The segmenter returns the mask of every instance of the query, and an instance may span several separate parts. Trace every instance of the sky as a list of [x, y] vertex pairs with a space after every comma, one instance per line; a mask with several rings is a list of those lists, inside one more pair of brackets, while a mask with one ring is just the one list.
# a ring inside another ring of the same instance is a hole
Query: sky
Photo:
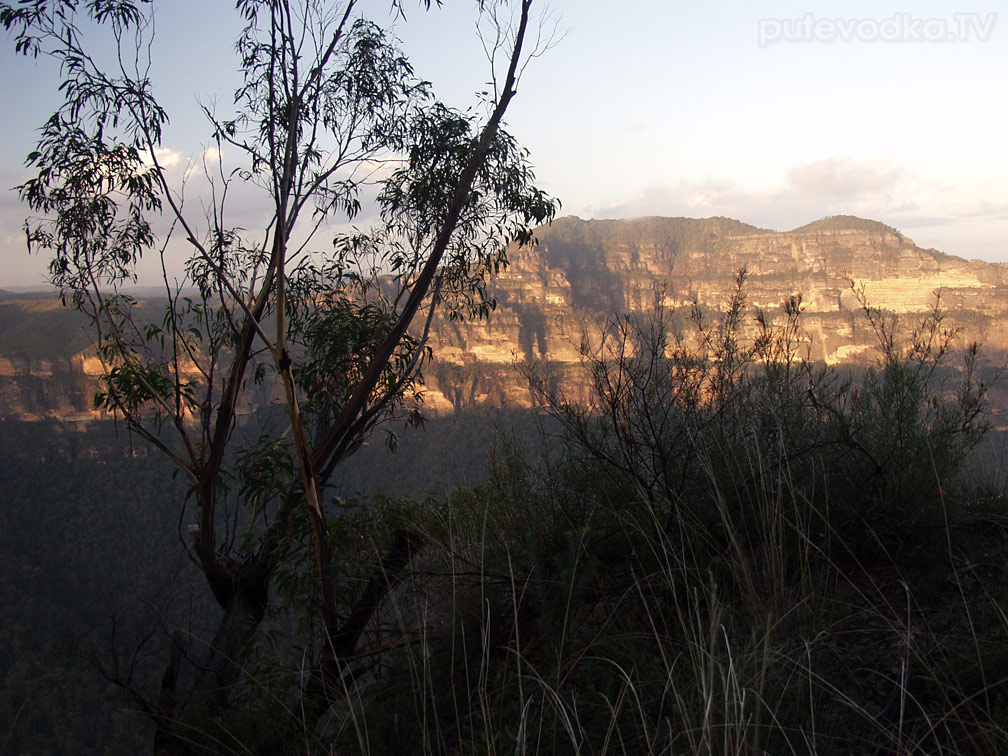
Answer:
[[[554, 0], [541, 6], [541, 28], [553, 43], [527, 66], [507, 116], [507, 127], [529, 151], [539, 185], [562, 201], [562, 214], [591, 218], [724, 215], [762, 227], [785, 231], [829, 214], [854, 214], [891, 224], [921, 245], [969, 258], [1008, 262], [1008, 97], [1008, 14], [998, 2], [858, 2], [708, 0], [705, 4], [663, 0]], [[239, 78], [231, 43], [239, 27], [232, 1], [172, 0], [157, 4], [153, 75], [156, 91], [173, 117], [162, 147], [179, 175], [209, 147], [209, 131], [198, 104], [227, 101]], [[29, 176], [23, 162], [43, 121], [59, 105], [58, 71], [51, 61], [15, 57], [12, 40], [0, 30], [0, 101], [5, 107], [0, 133], [0, 286], [44, 286], [46, 261], [26, 255], [22, 223], [26, 211], [11, 188]], [[392, 24], [416, 70], [447, 104], [463, 109], [473, 104], [491, 72], [476, 32], [475, 1], [445, 0], [444, 7], [424, 11], [419, 2], [406, 1], [406, 20], [389, 18], [389, 0], [374, 0], [361, 5], [376, 21]], [[253, 197], [238, 197], [238, 210], [252, 220], [264, 207]], [[140, 273], [152, 283], [160, 269], [151, 262]]]

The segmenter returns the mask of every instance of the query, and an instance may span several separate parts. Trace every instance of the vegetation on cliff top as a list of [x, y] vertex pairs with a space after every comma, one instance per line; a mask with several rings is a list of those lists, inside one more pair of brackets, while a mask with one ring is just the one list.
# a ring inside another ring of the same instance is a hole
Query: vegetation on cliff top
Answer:
[[793, 229], [789, 233], [802, 233], [822, 231], [859, 231], [869, 233], [876, 233], [891, 234], [902, 240], [904, 235], [896, 229], [878, 221], [847, 215], [832, 215]]

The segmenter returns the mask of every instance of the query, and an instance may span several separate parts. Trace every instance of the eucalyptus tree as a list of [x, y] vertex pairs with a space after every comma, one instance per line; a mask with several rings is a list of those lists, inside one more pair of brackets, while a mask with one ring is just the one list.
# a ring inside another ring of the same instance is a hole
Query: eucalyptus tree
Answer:
[[[0, 4], [0, 19], [24, 56], [53, 56], [60, 65], [63, 102], [42, 127], [36, 148], [26, 159], [34, 175], [18, 189], [34, 215], [25, 222], [29, 248], [49, 256], [51, 277], [66, 301], [90, 315], [105, 381], [95, 403], [169, 457], [187, 481], [188, 495], [179, 504], [180, 547], [190, 554], [222, 612], [218, 630], [203, 648], [178, 640], [157, 694], [132, 690], [140, 706], [159, 723], [159, 744], [186, 739], [180, 722], [194, 713], [227, 711], [271, 601], [302, 604], [311, 674], [302, 691], [308, 698], [346, 680], [363, 634], [418, 544], [416, 535], [399, 530], [364, 588], [353, 597], [338, 568], [340, 511], [326, 490], [339, 464], [395, 416], [420, 421], [416, 402], [431, 318], [440, 310], [453, 317], [484, 316], [492, 306], [484, 285], [486, 275], [505, 263], [507, 242], [529, 243], [533, 227], [554, 217], [556, 203], [534, 186], [526, 152], [501, 127], [524, 67], [544, 46], [530, 15], [532, 0], [479, 2], [492, 81], [476, 106], [462, 113], [437, 102], [386, 29], [362, 16], [355, 0], [237, 0], [243, 28], [234, 47], [243, 78], [227, 108], [203, 106], [214, 155], [240, 156], [232, 170], [209, 158], [181, 176], [165, 161], [167, 113], [150, 76], [156, 6], [149, 0], [36, 0]], [[125, 291], [143, 258], [161, 256], [166, 307], [157, 317]], [[273, 389], [285, 410], [283, 422], [251, 434], [241, 421], [254, 398]], [[258, 191], [268, 208], [255, 230], [236, 224], [233, 197]], [[325, 230], [357, 219], [365, 202], [374, 206], [375, 223], [335, 234]], [[184, 273], [173, 274], [170, 260], [183, 249]]]

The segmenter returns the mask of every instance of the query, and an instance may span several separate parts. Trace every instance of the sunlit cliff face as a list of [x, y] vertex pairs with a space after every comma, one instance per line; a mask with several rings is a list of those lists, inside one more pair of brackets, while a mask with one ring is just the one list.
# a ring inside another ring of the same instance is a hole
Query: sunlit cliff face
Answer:
[[[864, 318], [850, 282], [861, 285], [870, 304], [896, 314], [903, 329], [909, 329], [933, 305], [938, 291], [950, 325], [959, 328], [962, 342], [979, 340], [991, 361], [1008, 350], [1008, 266], [969, 261], [916, 246], [912, 240], [877, 222], [838, 216], [786, 232], [767, 231], [725, 218], [702, 219], [649, 218], [590, 222], [566, 217], [539, 231], [535, 247], [509, 250], [510, 265], [489, 286], [498, 304], [488, 321], [434, 321], [429, 339], [435, 357], [425, 368], [424, 406], [430, 413], [446, 412], [478, 405], [531, 406], [532, 399], [518, 366], [531, 361], [549, 362], [570, 396], [586, 392], [581, 350], [599, 344], [606, 317], [615, 313], [644, 312], [658, 305], [677, 311], [688, 335], [688, 317], [695, 302], [711, 315], [725, 307], [739, 269], [748, 271], [744, 291], [748, 307], [742, 333], [754, 334], [757, 307], [772, 321], [783, 319], [782, 303], [796, 293], [802, 301], [800, 357], [833, 364], [873, 359], [877, 339]], [[98, 417], [92, 403], [102, 368], [92, 349], [70, 356], [26, 353], [9, 347], [0, 351], [0, 415], [12, 416]], [[254, 401], [267, 404], [277, 397], [264, 385]]]

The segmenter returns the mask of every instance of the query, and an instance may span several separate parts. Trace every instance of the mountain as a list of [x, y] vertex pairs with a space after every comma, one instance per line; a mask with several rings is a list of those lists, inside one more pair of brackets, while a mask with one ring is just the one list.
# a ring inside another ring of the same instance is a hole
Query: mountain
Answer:
[[1001, 360], [1008, 349], [1008, 265], [969, 261], [919, 246], [898, 231], [876, 221], [837, 215], [786, 232], [771, 231], [723, 217], [701, 219], [653, 217], [624, 220], [584, 220], [567, 216], [538, 231], [534, 248], [511, 251], [509, 267], [496, 280], [492, 289], [499, 305], [488, 323], [438, 324], [432, 342], [438, 361], [430, 372], [428, 403], [444, 409], [489, 401], [503, 406], [531, 401], [513, 367], [516, 360], [545, 359], [574, 387], [579, 368], [581, 337], [612, 313], [647, 310], [657, 303], [688, 312], [694, 301], [709, 309], [724, 308], [739, 270], [747, 270], [745, 290], [750, 307], [762, 309], [770, 318], [781, 317], [784, 300], [800, 294], [803, 308], [802, 325], [810, 359], [833, 364], [870, 359], [877, 342], [850, 284], [863, 285], [869, 304], [892, 312], [908, 330], [933, 305], [940, 290], [942, 307], [964, 338], [983, 342], [988, 358]]
[[[431, 344], [436, 359], [427, 367], [426, 407], [439, 413], [476, 405], [529, 406], [532, 398], [515, 365], [528, 360], [546, 360], [571, 392], [583, 386], [579, 350], [583, 337], [598, 334], [607, 316], [619, 312], [648, 310], [658, 304], [687, 311], [695, 302], [710, 310], [725, 306], [738, 270], [748, 271], [745, 290], [750, 307], [762, 309], [769, 318], [782, 317], [782, 302], [800, 294], [804, 310], [801, 323], [810, 359], [836, 364], [872, 357], [875, 340], [849, 282], [861, 284], [871, 304], [897, 314], [908, 328], [934, 303], [937, 290], [950, 320], [967, 339], [981, 341], [989, 358], [1000, 361], [1008, 350], [1008, 265], [969, 261], [931, 249], [923, 249], [895, 229], [873, 220], [835, 215], [783, 233], [720, 217], [700, 219], [654, 217], [623, 220], [584, 220], [568, 216], [538, 230], [534, 247], [509, 250], [510, 265], [489, 286], [498, 306], [488, 321], [466, 322], [439, 319], [432, 325]], [[91, 405], [101, 367], [89, 347], [81, 318], [51, 297], [44, 300], [21, 294], [0, 295], [0, 417], [85, 419], [96, 416]]]

